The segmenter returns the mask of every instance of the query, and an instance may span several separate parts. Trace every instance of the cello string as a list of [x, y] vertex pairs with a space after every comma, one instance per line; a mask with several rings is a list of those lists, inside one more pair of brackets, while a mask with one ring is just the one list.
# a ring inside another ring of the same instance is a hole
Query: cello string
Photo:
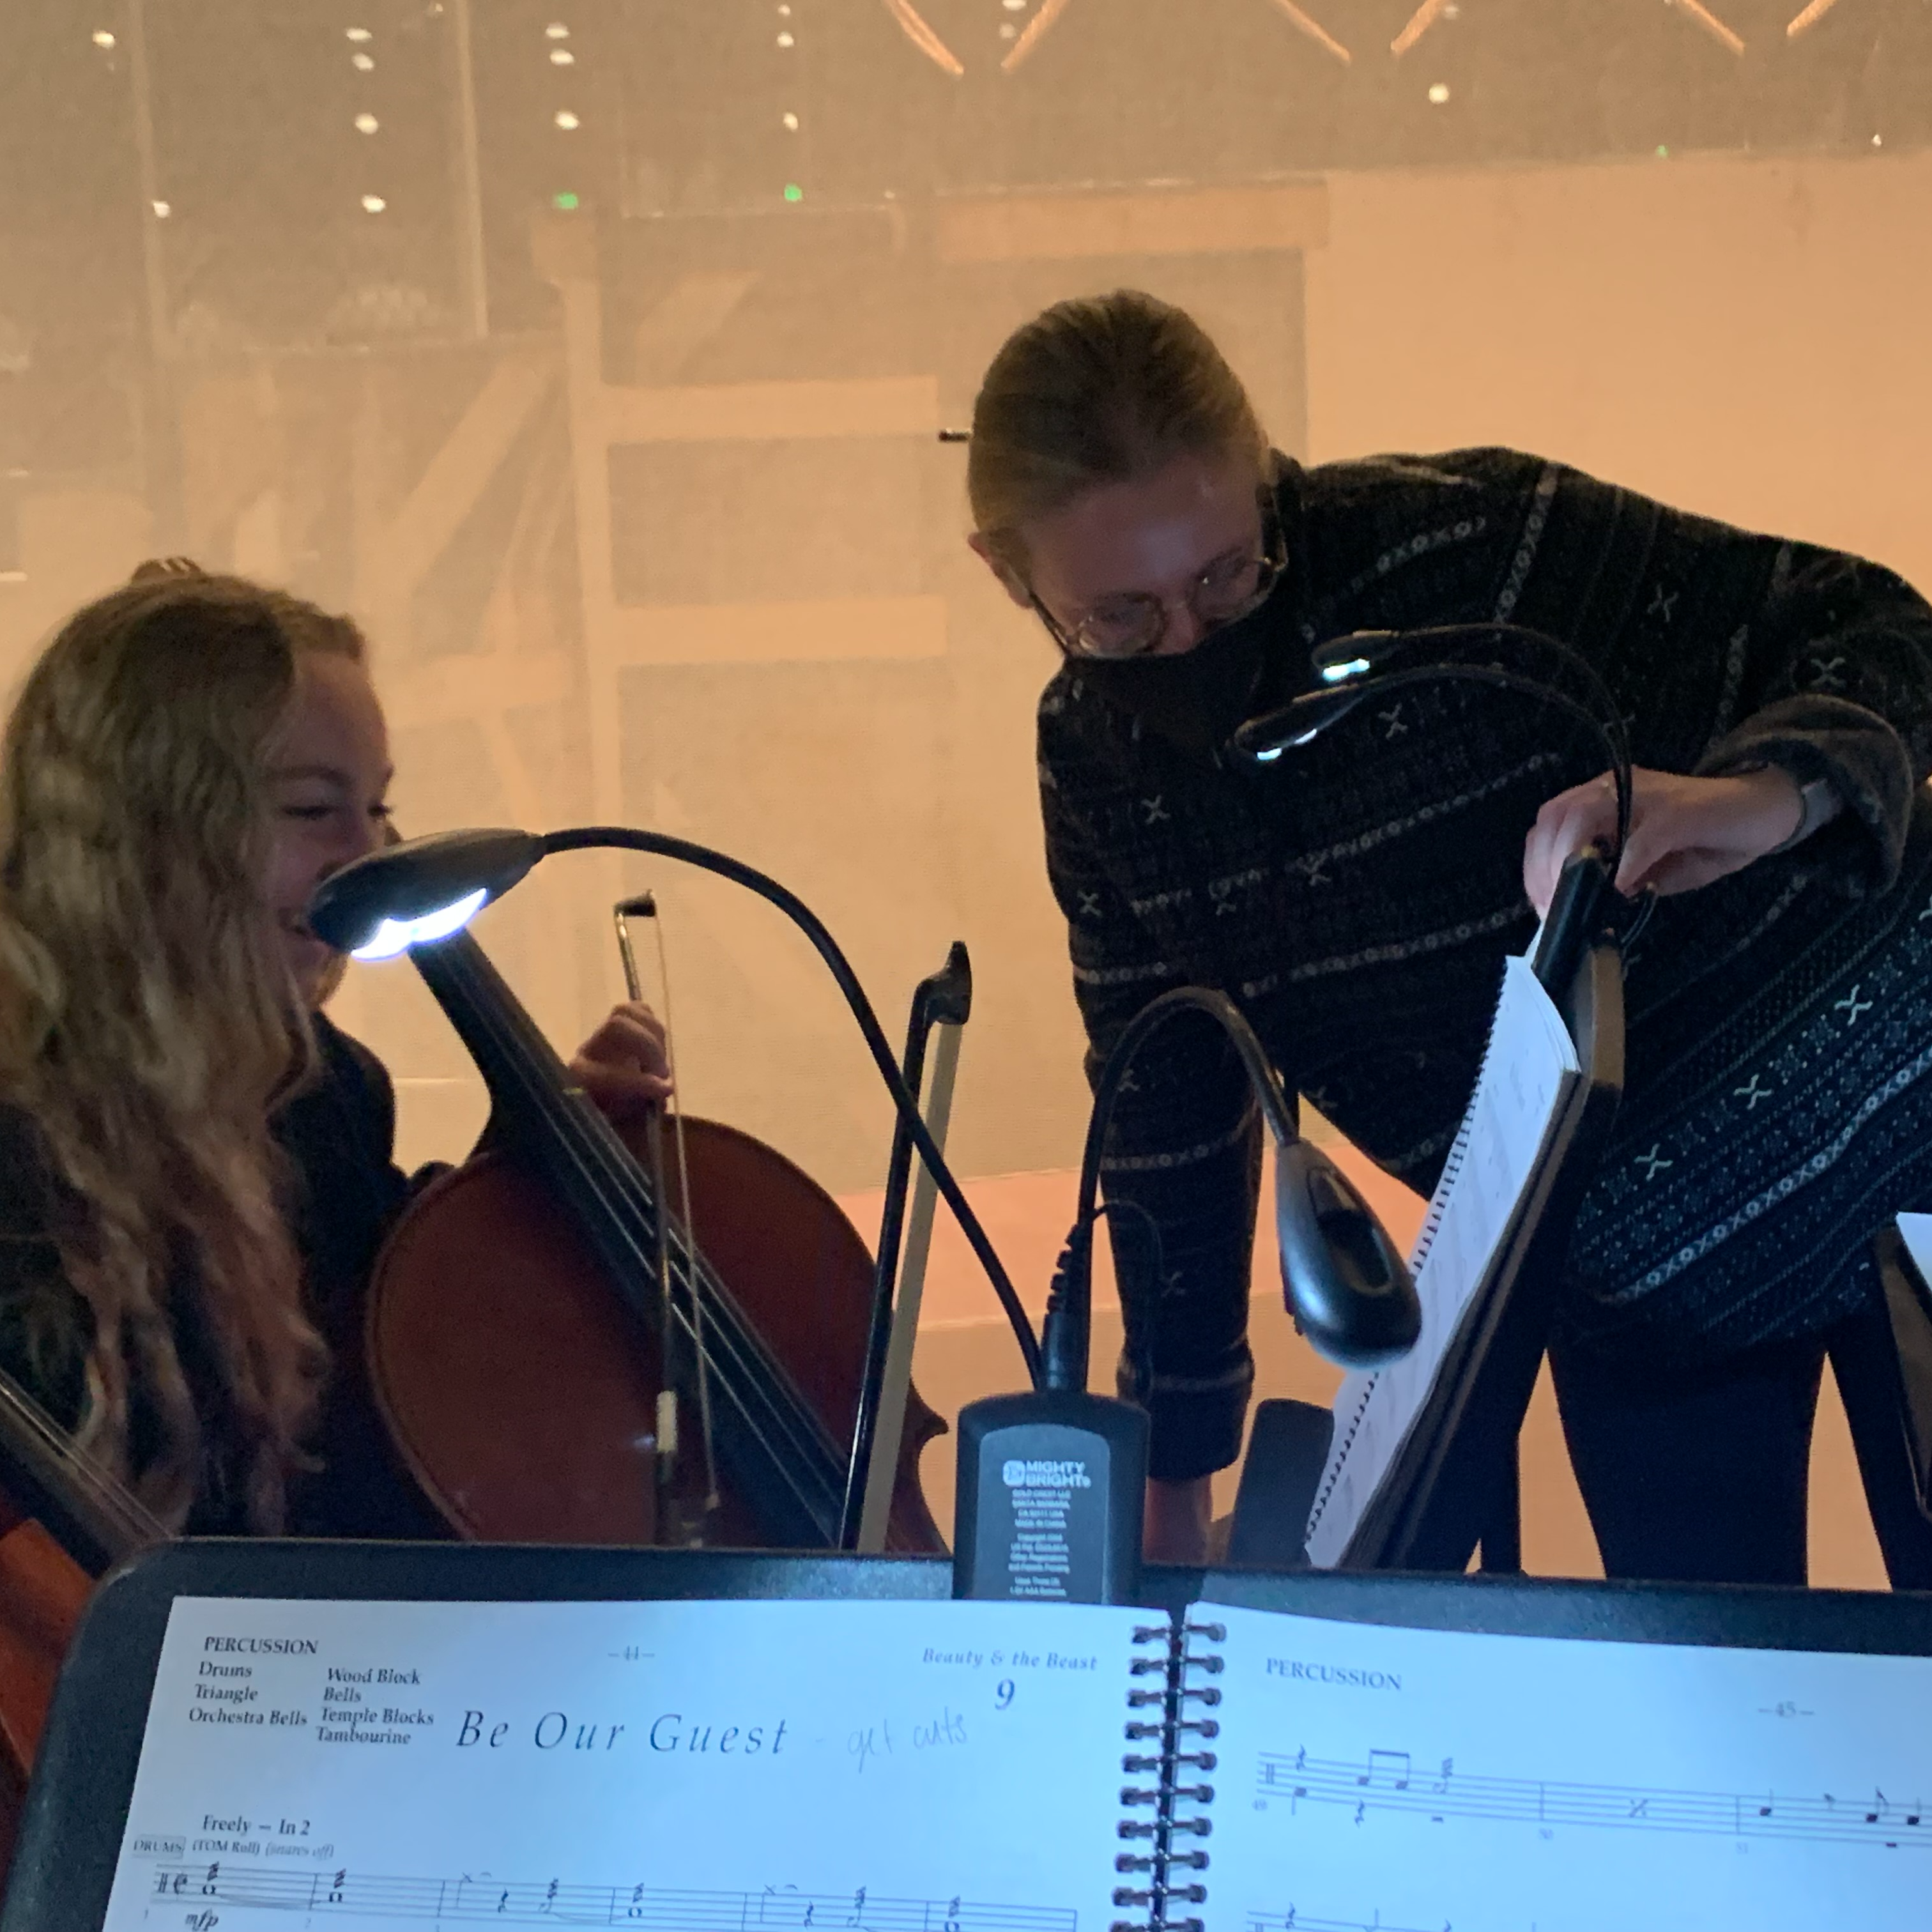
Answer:
[[[663, 1006], [667, 1065], [673, 1088], [667, 1106], [674, 1129], [687, 1250], [694, 1253], [696, 1247], [691, 1222], [692, 1204], [686, 1137], [676, 1072], [670, 978], [662, 908], [654, 902], [653, 918]], [[716, 1509], [719, 1498], [708, 1368], [709, 1352], [704, 1338], [702, 1303], [694, 1287], [691, 1297], [698, 1364], [698, 1384], [700, 1430], [706, 1460], [708, 1508]], [[674, 1220], [668, 1200], [660, 1198], [660, 1216], [667, 1226]]]
[[[655, 1112], [646, 1118], [646, 1130], [649, 1180], [656, 1204], [655, 1247], [660, 1324], [659, 1351], [666, 1384], [656, 1396], [657, 1477], [660, 1488], [668, 1490], [674, 1483], [678, 1442], [678, 1397], [672, 1381], [673, 1349], [676, 1334], [671, 1270], [670, 1226], [665, 1180], [662, 1118]], [[628, 927], [628, 913], [634, 908], [656, 917], [655, 896], [647, 892], [633, 900], [620, 902], [614, 909], [614, 919], [627, 996], [634, 1004], [644, 1001], [643, 988]]]
[[[450, 940], [424, 950], [451, 981], [462, 982], [472, 1018], [493, 1035], [505, 1072], [526, 1088], [526, 1108], [550, 1125], [556, 1146], [588, 1186], [611, 1203], [626, 1205], [633, 1221], [653, 1228], [656, 1210], [634, 1160], [601, 1114], [585, 1102], [557, 1108], [554, 1097], [566, 1076], [554, 1049], [500, 980], [488, 957], [473, 940], [460, 946]], [[837, 1492], [842, 1480], [836, 1445], [755, 1334], [748, 1330], [704, 1258], [688, 1240], [676, 1240], [673, 1252], [682, 1251], [684, 1288], [697, 1308], [710, 1297], [708, 1321], [733, 1359], [717, 1371], [727, 1376], [742, 1423], [829, 1543], [836, 1533]], [[638, 1272], [648, 1279], [647, 1243], [627, 1234], [636, 1246]], [[680, 1308], [677, 1318], [693, 1334], [689, 1316]], [[710, 1361], [710, 1345], [698, 1359]]]
[[106, 1514], [117, 1519], [116, 1528], [130, 1529], [153, 1521], [136, 1498], [74, 1442], [9, 1376], [0, 1375], [0, 1401], [41, 1454]]
[[111, 1552], [117, 1559], [136, 1548], [170, 1540], [169, 1531], [132, 1491], [75, 1442], [10, 1375], [0, 1370], [0, 1408], [26, 1440], [18, 1444], [26, 1452], [27, 1443], [51, 1462], [61, 1476], [84, 1496], [89, 1507], [99, 1511], [121, 1546]]

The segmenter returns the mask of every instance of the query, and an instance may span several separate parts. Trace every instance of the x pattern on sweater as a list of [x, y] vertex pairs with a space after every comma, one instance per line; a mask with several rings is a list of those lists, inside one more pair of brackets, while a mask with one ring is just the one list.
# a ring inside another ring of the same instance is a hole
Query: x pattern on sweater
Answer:
[[[1932, 766], [1932, 610], [1891, 572], [1848, 556], [1730, 530], [1516, 452], [1484, 450], [1282, 471], [1278, 493], [1292, 567], [1257, 616], [1277, 697], [1309, 684], [1308, 649], [1347, 631], [1506, 620], [1556, 635], [1592, 658], [1623, 710], [1637, 764], [1690, 772], [1762, 759], [1832, 783], [1850, 808], [1803, 848], [1678, 902], [1630, 969], [1634, 1081], [1624, 1113], [1638, 1127], [1734, 1000], [1737, 975], [1760, 972], [1788, 935], [1860, 926], [1868, 949], [1889, 932], [1915, 788]], [[1546, 798], [1601, 767], [1594, 746], [1544, 708], [1462, 684], [1412, 687], [1373, 703], [1259, 781], [1174, 742], [1109, 698], [1105, 672], [1070, 663], [1048, 684], [1039, 710], [1041, 790], [1050, 877], [1064, 913], [1094, 1073], [1126, 1021], [1159, 992], [1189, 982], [1220, 987], [1240, 1004], [1287, 1080], [1387, 1168], [1426, 1192], [1438, 1173], [1474, 1078], [1503, 957], [1532, 930], [1520, 873], [1524, 833]], [[1207, 1021], [1180, 1018], [1147, 1042], [1116, 1114], [1106, 1168], [1108, 1192], [1144, 1210], [1115, 1224], [1130, 1339], [1123, 1383], [1154, 1412], [1156, 1474], [1190, 1474], [1232, 1460], [1251, 1370], [1244, 1336], [1260, 1131], [1238, 1062]], [[1708, 1167], [1694, 1187], [1664, 1186], [1642, 1250], [1676, 1251], [1739, 1211], [1768, 1180], [1779, 1135], [1760, 1114], [1760, 1172], [1737, 1173], [1733, 1199], [1713, 1200]], [[1727, 1346], [1762, 1337], [1700, 1302], [1698, 1268], [1640, 1289], [1682, 1334], [1723, 1334]], [[1616, 1229], [1599, 1227], [1589, 1288], [1611, 1306], [1659, 1264], [1626, 1279]], [[1817, 1310], [1784, 1305], [1775, 1320], [1801, 1327]]]

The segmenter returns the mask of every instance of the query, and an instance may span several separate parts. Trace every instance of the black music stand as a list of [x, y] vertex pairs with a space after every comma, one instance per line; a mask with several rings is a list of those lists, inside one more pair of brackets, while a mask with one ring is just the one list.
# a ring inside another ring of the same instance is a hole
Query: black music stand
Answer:
[[[1622, 962], [1614, 945], [1601, 942], [1587, 950], [1556, 1004], [1576, 1046], [1580, 1076], [1559, 1114], [1555, 1130], [1438, 1367], [1430, 1393], [1348, 1546], [1342, 1568], [1462, 1573], [1480, 1546], [1484, 1571], [1510, 1573], [1521, 1569], [1518, 1440], [1549, 1338], [1575, 1216], [1599, 1162], [1622, 1092], [1624, 1056]], [[1232, 1523], [1227, 1555], [1232, 1564], [1304, 1567], [1302, 1532], [1332, 1438], [1333, 1413], [1315, 1405], [1276, 1400], [1258, 1406]]]
[[[176, 1598], [330, 1600], [586, 1601], [770, 1598], [946, 1600], [952, 1586], [950, 1558], [498, 1546], [207, 1540], [181, 1541], [146, 1553], [104, 1583], [86, 1614], [63, 1670], [36, 1764], [0, 1922], [0, 1932], [99, 1932], [121, 1844], [164, 1636]], [[1932, 1654], [1932, 1598], [1904, 1594], [1324, 1572], [1216, 1571], [1148, 1565], [1139, 1598], [1148, 1607], [1175, 1612], [1202, 1598], [1261, 1609], [1392, 1626], [1542, 1637], [1916, 1655]]]
[[1873, 1245], [1878, 1292], [1861, 1312], [1833, 1334], [1829, 1351], [1834, 1374], [1845, 1410], [1868, 1506], [1890, 1582], [1895, 1589], [1932, 1590], [1932, 1291], [1915, 1264], [1894, 1222], [1881, 1229]]

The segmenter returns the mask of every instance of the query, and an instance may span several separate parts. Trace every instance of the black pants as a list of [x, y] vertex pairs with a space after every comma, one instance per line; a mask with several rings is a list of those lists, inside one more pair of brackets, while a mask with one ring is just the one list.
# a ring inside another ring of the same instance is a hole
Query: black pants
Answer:
[[1868, 1499], [1893, 1581], [1900, 1587], [1925, 1587], [1928, 1533], [1906, 1478], [1870, 1445], [1882, 1433], [1883, 1370], [1897, 1359], [1881, 1304], [1876, 1300], [1827, 1334], [1756, 1350], [1715, 1368], [1674, 1376], [1604, 1364], [1586, 1356], [1552, 1352], [1552, 1376], [1574, 1468], [1609, 1577], [1672, 1581], [1802, 1585], [1807, 1582], [1808, 1479], [1812, 1436], [1823, 1362], [1830, 1353], [1857, 1442]]

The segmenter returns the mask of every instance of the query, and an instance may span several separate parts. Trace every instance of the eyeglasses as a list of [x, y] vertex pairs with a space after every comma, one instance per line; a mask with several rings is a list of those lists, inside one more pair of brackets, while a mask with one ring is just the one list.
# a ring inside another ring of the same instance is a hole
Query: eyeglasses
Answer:
[[[1224, 556], [1202, 571], [1189, 586], [1183, 599], [1204, 634], [1240, 620], [1260, 607], [1272, 592], [1286, 568], [1286, 544], [1271, 490], [1258, 495], [1262, 530], [1260, 550]], [[1069, 628], [1054, 618], [1028, 586], [1032, 606], [1055, 643], [1070, 656], [1114, 660], [1145, 656], [1157, 650], [1168, 628], [1169, 607], [1166, 600], [1149, 592], [1126, 592], [1102, 600]]]

